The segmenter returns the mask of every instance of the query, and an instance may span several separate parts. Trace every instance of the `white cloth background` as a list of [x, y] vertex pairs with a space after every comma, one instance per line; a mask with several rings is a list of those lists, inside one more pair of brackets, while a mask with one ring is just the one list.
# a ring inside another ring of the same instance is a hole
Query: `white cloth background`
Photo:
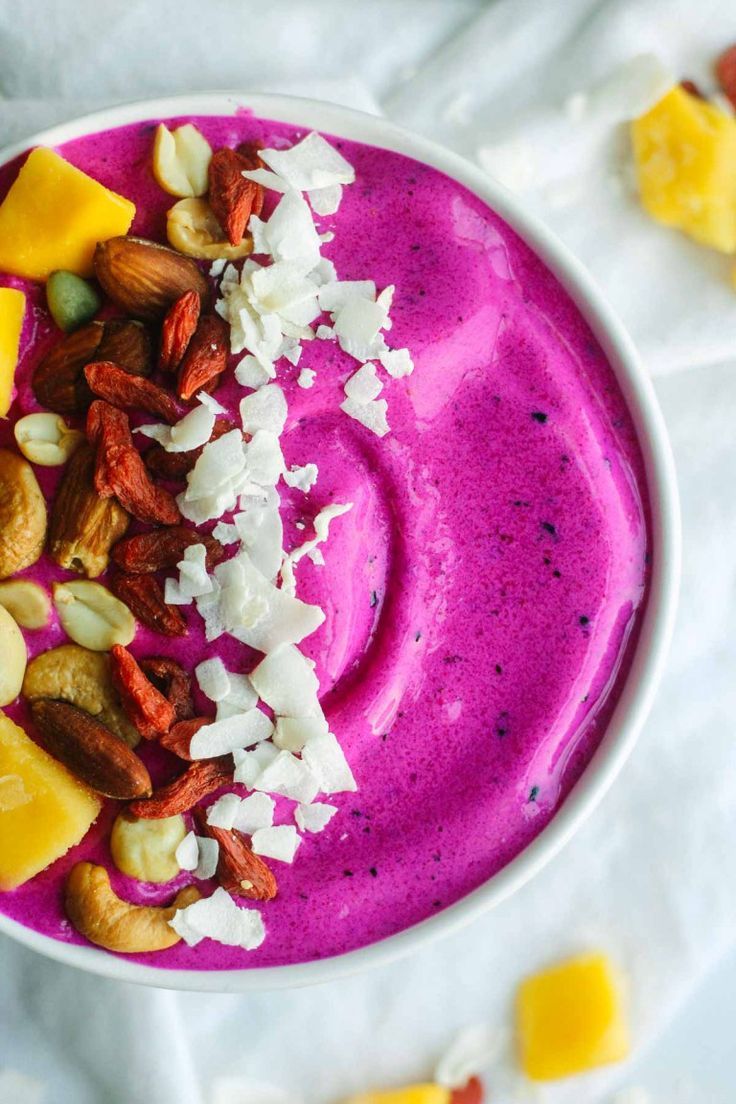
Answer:
[[[566, 850], [523, 891], [469, 928], [397, 965], [320, 988], [251, 996], [182, 995], [101, 981], [44, 960], [5, 939], [0, 940], [0, 1062], [45, 1082], [44, 1104], [138, 1104], [166, 1099], [188, 1104], [238, 1104], [221, 1078], [236, 1075], [277, 1082], [317, 1104], [339, 1099], [352, 1091], [426, 1075], [455, 1029], [481, 1018], [507, 1024], [513, 987], [524, 972], [580, 947], [603, 946], [619, 959], [632, 978], [634, 1035], [640, 1049], [661, 1029], [711, 963], [731, 945], [736, 902], [736, 758], [733, 754], [736, 585], [736, 446], [732, 418], [736, 410], [736, 295], [726, 283], [727, 262], [646, 221], [613, 167], [621, 143], [610, 128], [577, 127], [559, 108], [634, 54], [655, 49], [676, 73], [706, 80], [711, 55], [736, 36], [736, 8], [726, 0], [322, 0], [249, 4], [243, 0], [38, 0], [32, 5], [0, 0], [0, 145], [102, 103], [169, 92], [235, 86], [306, 92], [379, 111], [475, 156], [478, 149], [511, 145], [529, 201], [587, 263], [622, 314], [654, 372], [678, 463], [684, 512], [685, 554], [683, 597], [669, 669], [651, 720], [621, 779]], [[541, 1094], [549, 1102], [601, 1102], [628, 1079], [625, 1067]]]

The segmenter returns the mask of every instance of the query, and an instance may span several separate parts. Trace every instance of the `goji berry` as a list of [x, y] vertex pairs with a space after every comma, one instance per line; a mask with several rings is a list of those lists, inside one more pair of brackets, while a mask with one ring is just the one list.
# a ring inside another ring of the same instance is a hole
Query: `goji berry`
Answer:
[[173, 568], [183, 559], [186, 549], [193, 545], [204, 544], [207, 554], [206, 560], [209, 571], [222, 560], [225, 553], [223, 546], [213, 537], [179, 525], [140, 534], [119, 541], [112, 550], [112, 558], [115, 564], [129, 574], [145, 574]]
[[187, 812], [201, 800], [213, 793], [222, 786], [232, 781], [233, 769], [232, 756], [224, 756], [219, 758], [192, 762], [188, 768], [170, 783], [156, 790], [149, 799], [133, 801], [129, 807], [133, 815], [146, 819], [158, 819]]
[[210, 314], [202, 317], [190, 341], [179, 370], [177, 393], [183, 401], [190, 401], [194, 395], [214, 379], [222, 374], [226, 368], [229, 348], [228, 324], [218, 315]]
[[215, 215], [232, 245], [238, 245], [242, 240], [255, 203], [259, 201], [262, 206], [262, 187], [242, 175], [244, 170], [252, 169], [252, 160], [232, 149], [226, 147], [216, 151], [211, 158], [209, 169], [209, 201]]
[[213, 722], [213, 718], [201, 717], [185, 719], [174, 724], [168, 733], [161, 735], [159, 743], [165, 748], [180, 758], [191, 761], [190, 746], [192, 737], [200, 728]]
[[197, 807], [193, 812], [194, 821], [199, 833], [216, 840], [219, 846], [219, 856], [216, 876], [219, 883], [230, 893], [251, 899], [264, 901], [273, 899], [277, 893], [277, 882], [271, 870], [261, 858], [254, 853], [246, 837], [236, 830], [227, 830], [208, 824], [205, 811]]
[[170, 423], [176, 422], [182, 416], [173, 397], [158, 385], [140, 376], [132, 375], [110, 361], [94, 361], [84, 367], [84, 374], [88, 384], [93, 393], [116, 407], [139, 408], [159, 417]]
[[179, 663], [170, 657], [151, 657], [141, 660], [140, 666], [150, 680], [168, 700], [174, 709], [176, 723], [194, 718], [194, 706], [191, 691], [191, 680], [189, 675]]
[[175, 712], [173, 706], [149, 680], [129, 651], [121, 645], [114, 645], [111, 651], [111, 671], [113, 683], [119, 693], [124, 710], [141, 735], [146, 739], [153, 739], [165, 732], [171, 727], [175, 719]]
[[154, 631], [170, 637], [187, 635], [187, 622], [179, 608], [166, 603], [163, 589], [158, 581], [153, 575], [131, 574], [118, 574], [111, 579], [111, 589], [120, 600], [125, 603], [137, 619]]
[[159, 358], [159, 368], [165, 372], [172, 372], [176, 371], [185, 353], [191, 338], [196, 330], [200, 314], [201, 304], [199, 293], [192, 288], [176, 300], [167, 313], [163, 322]]

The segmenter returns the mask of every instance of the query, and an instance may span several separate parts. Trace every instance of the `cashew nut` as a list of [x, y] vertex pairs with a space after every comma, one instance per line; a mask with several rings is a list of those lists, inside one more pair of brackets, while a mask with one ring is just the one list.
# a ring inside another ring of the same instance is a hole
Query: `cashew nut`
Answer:
[[111, 852], [114, 863], [121, 872], [138, 880], [160, 884], [167, 882], [179, 874], [180, 868], [175, 856], [176, 849], [186, 834], [186, 827], [181, 815], [154, 820], [137, 818], [127, 810], [119, 814], [113, 825], [110, 841]]
[[79, 862], [71, 870], [65, 883], [65, 907], [67, 915], [76, 930], [91, 942], [110, 951], [132, 954], [163, 950], [174, 946], [181, 938], [168, 923], [178, 909], [187, 907], [201, 896], [194, 886], [187, 886], [179, 892], [170, 906], [164, 907], [135, 905], [118, 897], [112, 888], [107, 870], [103, 867], [86, 862]]
[[0, 578], [7, 578], [36, 562], [42, 554], [47, 526], [47, 512], [45, 499], [31, 466], [22, 456], [7, 449], [0, 449]]
[[127, 646], [135, 635], [136, 625], [134, 617], [126, 605], [119, 600], [102, 584], [85, 579], [54, 584], [53, 592], [54, 602], [60, 621], [68, 636], [78, 644], [95, 651], [108, 651], [116, 644]]
[[189, 198], [178, 201], [167, 213], [167, 236], [170, 244], [178, 251], [194, 258], [214, 260], [219, 259], [235, 260], [248, 255], [252, 250], [252, 240], [249, 235], [241, 242], [234, 246], [229, 242], [207, 200], [196, 198]]
[[29, 663], [22, 688], [23, 695], [30, 701], [43, 698], [66, 701], [89, 713], [132, 747], [136, 746], [140, 738], [138, 732], [126, 716], [112, 682], [109, 655], [98, 652], [94, 652], [75, 644], [66, 644], [40, 654]]
[[19, 695], [26, 671], [27, 655], [25, 641], [19, 628], [12, 616], [4, 607], [0, 605], [0, 706], [8, 705]]
[[47, 591], [39, 584], [27, 579], [13, 579], [0, 582], [0, 603], [12, 616], [19, 626], [29, 629], [39, 629], [47, 625], [51, 614], [51, 602]]

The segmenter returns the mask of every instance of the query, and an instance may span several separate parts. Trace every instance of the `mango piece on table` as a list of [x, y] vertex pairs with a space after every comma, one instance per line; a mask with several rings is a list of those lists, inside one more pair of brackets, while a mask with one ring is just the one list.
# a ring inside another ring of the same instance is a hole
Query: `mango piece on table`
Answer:
[[361, 1094], [351, 1098], [346, 1104], [449, 1104], [451, 1093], [449, 1089], [434, 1083], [420, 1083], [398, 1089]]
[[0, 207], [0, 269], [18, 276], [44, 281], [52, 271], [62, 269], [84, 276], [92, 275], [92, 260], [96, 242], [127, 233], [135, 214], [135, 204], [113, 192], [66, 161], [50, 148], [38, 147], [30, 153]]
[[678, 228], [699, 242], [724, 252], [736, 251], [736, 119], [676, 85], [648, 111], [630, 125], [639, 192], [643, 206], [654, 219], [665, 225]]
[[517, 997], [517, 1031], [522, 1069], [533, 1080], [551, 1080], [585, 1072], [624, 1059], [629, 1051], [629, 1031], [624, 1011], [620, 981], [609, 959], [604, 954], [592, 954], [574, 958], [528, 978], [521, 984]]
[[11, 288], [0, 288], [0, 417], [7, 415], [12, 400], [15, 372], [17, 366], [20, 340], [24, 317], [26, 300], [23, 291]]
[[0, 891], [11, 890], [29, 880], [81, 841], [100, 812], [102, 801], [98, 796], [71, 775], [66, 769], [32, 741], [25, 732], [0, 711]]

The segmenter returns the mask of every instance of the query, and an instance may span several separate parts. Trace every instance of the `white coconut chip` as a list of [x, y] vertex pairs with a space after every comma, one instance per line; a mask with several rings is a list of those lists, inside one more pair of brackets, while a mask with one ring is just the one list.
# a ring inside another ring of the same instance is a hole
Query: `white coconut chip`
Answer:
[[180, 935], [189, 946], [195, 946], [205, 938], [210, 938], [225, 945], [238, 946], [246, 950], [253, 950], [261, 945], [265, 937], [265, 930], [261, 914], [254, 909], [240, 908], [223, 888], [218, 887], [211, 897], [199, 900], [183, 909], [177, 910], [169, 922], [171, 927]]
[[279, 715], [306, 716], [312, 713], [316, 706], [319, 683], [312, 666], [296, 647], [287, 645], [274, 650], [259, 663], [250, 674], [251, 683], [261, 700]]
[[310, 191], [326, 188], [338, 184], [349, 184], [355, 181], [355, 170], [336, 148], [316, 132], [311, 132], [302, 141], [291, 147], [284, 150], [266, 149], [260, 151], [260, 159], [292, 188], [302, 191]]
[[179, 580], [168, 578], [165, 583], [165, 601], [171, 604], [178, 605], [190, 604], [193, 599], [212, 592], [212, 582], [207, 572], [206, 563], [207, 550], [203, 544], [190, 545], [184, 552], [184, 557], [177, 565], [179, 572]]
[[356, 790], [357, 786], [354, 777], [343, 752], [334, 734], [327, 732], [313, 737], [305, 746], [302, 753], [302, 759], [318, 782], [320, 791], [328, 794]]
[[314, 384], [317, 375], [316, 371], [312, 369], [304, 368], [300, 372], [297, 378], [297, 385], [303, 389], [310, 389]]
[[249, 434], [253, 435], [259, 430], [266, 430], [277, 436], [283, 432], [287, 416], [287, 405], [283, 390], [278, 384], [271, 383], [263, 386], [241, 400], [240, 405], [240, 415], [244, 431]]
[[254, 782], [253, 788], [260, 791], [283, 796], [304, 804], [310, 804], [319, 790], [319, 782], [306, 763], [287, 751], [279, 751], [275, 758], [263, 769]]
[[386, 323], [388, 315], [386, 308], [380, 302], [360, 297], [352, 297], [334, 314], [334, 330], [341, 348], [350, 355], [361, 361], [376, 359], [386, 347], [385, 338], [379, 333]]
[[312, 267], [319, 261], [320, 243], [309, 206], [297, 191], [289, 191], [282, 197], [268, 221], [264, 223], [254, 215], [251, 219], [250, 224], [254, 239], [254, 252], [269, 254], [277, 261], [299, 261]]
[[278, 755], [279, 751], [272, 743], [264, 742], [251, 751], [236, 750], [233, 754], [235, 764], [234, 781], [243, 784], [249, 789], [253, 789], [256, 781], [263, 771]]
[[209, 269], [209, 275], [217, 280], [224, 272], [227, 262], [225, 259], [221, 258], [213, 261]]
[[318, 466], [312, 462], [302, 466], [292, 466], [291, 469], [283, 473], [284, 482], [290, 487], [298, 489], [306, 493], [312, 489], [316, 482], [318, 477]]
[[344, 391], [347, 398], [360, 405], [364, 405], [376, 399], [383, 389], [383, 383], [378, 379], [376, 365], [372, 363], [365, 363], [344, 383]]
[[181, 870], [192, 871], [196, 868], [199, 857], [199, 853], [196, 834], [192, 831], [189, 831], [176, 848], [175, 854], [175, 858]]
[[226, 830], [230, 830], [234, 827], [235, 817], [241, 803], [241, 799], [237, 794], [229, 793], [220, 797], [208, 808], [206, 816], [207, 824]]
[[214, 702], [219, 702], [226, 698], [230, 691], [230, 677], [220, 657], [213, 657], [200, 663], [195, 669], [195, 675], [200, 689], [205, 696]]
[[224, 700], [230, 705], [237, 707], [244, 711], [254, 708], [258, 701], [258, 697], [251, 683], [249, 676], [245, 674], [229, 672], [229, 691]]
[[398, 349], [389, 349], [379, 355], [380, 362], [388, 374], [394, 378], [402, 378], [411, 374], [415, 368], [409, 351], [406, 347]]
[[248, 388], [257, 389], [268, 383], [270, 379], [274, 378], [276, 373], [275, 367], [270, 366], [270, 370], [262, 365], [254, 356], [247, 354], [238, 364], [235, 369], [235, 378], [240, 385]]
[[235, 525], [230, 523], [222, 522], [218, 522], [212, 532], [213, 537], [220, 543], [224, 545], [228, 545], [239, 542], [241, 538]]
[[206, 405], [201, 403], [195, 407], [182, 419], [172, 426], [154, 425], [141, 425], [136, 431], [154, 439], [169, 453], [185, 452], [200, 447], [209, 441], [215, 424], [215, 413]]
[[270, 738], [274, 727], [272, 721], [260, 709], [254, 708], [216, 721], [211, 724], [203, 726], [192, 736], [190, 744], [190, 756], [192, 760], [211, 758], [230, 753], [239, 749], [245, 749]]
[[327, 723], [320, 711], [318, 714], [307, 716], [281, 716], [276, 718], [276, 724], [273, 741], [278, 748], [296, 753], [301, 752], [307, 742], [320, 734], [328, 731]]
[[283, 193], [288, 190], [289, 186], [287, 182], [277, 174], [267, 169], [259, 168], [254, 170], [244, 170], [241, 175], [247, 179], [259, 184], [268, 190], [271, 190]]
[[337, 212], [342, 201], [343, 189], [340, 184], [335, 184], [328, 187], [317, 189], [312, 189], [307, 192], [307, 197], [315, 214], [321, 217], [329, 216]]
[[232, 827], [250, 836], [258, 830], [272, 827], [275, 810], [275, 802], [267, 794], [260, 792], [255, 792], [240, 801], [235, 813]]
[[246, 446], [246, 456], [247, 472], [250, 479], [259, 486], [272, 486], [276, 484], [285, 468], [284, 460], [278, 436], [272, 432], [264, 429], [258, 429]]
[[375, 302], [377, 291], [375, 282], [371, 280], [362, 280], [342, 281], [336, 280], [321, 287], [318, 293], [318, 300], [320, 308], [324, 311], [332, 313], [340, 311], [353, 299], [360, 299]]
[[322, 509], [316, 516], [313, 521], [315, 536], [293, 550], [285, 556], [281, 568], [282, 590], [286, 593], [294, 593], [296, 583], [294, 573], [294, 568], [304, 556], [311, 556], [318, 545], [328, 540], [330, 522], [335, 518], [343, 515], [352, 509], [353, 503], [342, 504], [334, 503]]
[[252, 849], [256, 854], [279, 861], [291, 864], [301, 841], [295, 827], [288, 825], [270, 826], [253, 831], [251, 842]]
[[386, 399], [376, 399], [367, 403], [361, 403], [347, 397], [339, 406], [342, 411], [381, 438], [390, 432], [387, 416], [388, 405]]
[[321, 323], [317, 328], [316, 333], [316, 338], [322, 340], [328, 340], [332, 341], [336, 340], [336, 335], [333, 327]]
[[194, 871], [194, 876], [199, 879], [204, 880], [214, 877], [216, 872], [219, 859], [219, 845], [216, 840], [209, 837], [198, 837], [196, 839], [198, 851], [198, 861]]
[[325, 803], [315, 802], [310, 805], [298, 805], [295, 811], [295, 820], [297, 825], [302, 832], [319, 833], [323, 830], [338, 811], [337, 806]]

